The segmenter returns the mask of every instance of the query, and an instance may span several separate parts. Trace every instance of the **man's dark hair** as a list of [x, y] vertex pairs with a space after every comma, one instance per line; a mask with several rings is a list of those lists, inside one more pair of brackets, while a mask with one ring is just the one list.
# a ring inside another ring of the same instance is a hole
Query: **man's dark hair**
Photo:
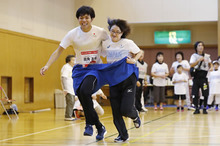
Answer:
[[182, 51], [180, 51], [175, 53], [175, 59], [178, 54], [182, 56], [182, 60], [184, 60], [184, 55]]
[[109, 24], [108, 28], [110, 32], [111, 27], [115, 25], [118, 26], [123, 34], [122, 34], [121, 38], [126, 38], [126, 37], [130, 32], [131, 28], [130, 30], [130, 27], [125, 20], [119, 19], [108, 19], [108, 24]]
[[95, 18], [95, 12], [93, 8], [88, 6], [82, 6], [77, 10], [76, 14], [76, 18], [79, 19], [80, 16], [83, 16], [87, 14], [88, 16], [89, 14], [92, 19]]
[[199, 44], [199, 43], [203, 43], [202, 44], [205, 48], [204, 42], [202, 41], [198, 41], [194, 44], [194, 48], [197, 54], [197, 48]]
[[66, 63], [68, 63], [72, 60], [70, 59], [76, 56], [72, 55], [68, 55], [66, 58]]

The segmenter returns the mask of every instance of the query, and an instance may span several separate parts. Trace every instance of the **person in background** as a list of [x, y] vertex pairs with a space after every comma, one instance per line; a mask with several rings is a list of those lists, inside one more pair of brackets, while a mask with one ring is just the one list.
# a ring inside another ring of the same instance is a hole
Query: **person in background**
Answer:
[[209, 73], [208, 75], [208, 79], [210, 88], [209, 92], [208, 103], [207, 103], [209, 108], [211, 108], [211, 105], [215, 98], [215, 102], [216, 106], [215, 110], [218, 111], [218, 106], [220, 103], [220, 89], [219, 91], [220, 83], [220, 78], [219, 63], [216, 59], [215, 61], [213, 61], [214, 70]]
[[207, 74], [209, 70], [211, 71], [213, 70], [213, 66], [211, 62], [210, 55], [203, 52], [205, 47], [203, 42], [201, 41], [197, 41], [194, 45], [195, 53], [191, 55], [190, 62], [191, 67], [194, 67], [196, 70], [196, 74], [193, 78], [192, 95], [193, 100], [193, 104], [194, 104], [196, 109], [194, 113], [195, 114], [200, 114], [199, 99], [199, 91], [200, 87], [202, 91], [202, 96], [204, 97], [204, 101], [203, 114], [208, 114], [208, 112], [206, 110], [207, 101], [209, 93], [209, 87], [207, 78]]
[[106, 100], [107, 98], [107, 97], [100, 88], [96, 93], [92, 94], [92, 97], [94, 108], [96, 111], [98, 115], [103, 115], [104, 113], [104, 111], [100, 104], [97, 102], [97, 96], [99, 96]]
[[182, 69], [183, 73], [185, 73], [188, 79], [187, 78], [187, 83], [183, 85], [187, 86], [185, 87], [186, 89], [186, 102], [188, 110], [192, 109], [190, 97], [189, 90], [189, 82], [188, 84], [189, 76], [190, 65], [189, 62], [186, 60], [184, 60], [184, 56], [183, 52], [180, 51], [175, 54], [176, 61], [172, 63], [172, 65], [170, 69], [170, 73], [171, 75], [177, 72], [177, 66], [180, 65], [181, 65], [183, 70]]
[[[218, 56], [217, 60], [220, 65], [220, 56]], [[220, 66], [219, 65], [219, 67], [220, 67]]]
[[154, 79], [153, 80], [153, 86], [154, 104], [154, 110], [157, 110], [157, 105], [158, 101], [160, 105], [160, 110], [163, 110], [163, 103], [165, 99], [165, 91], [166, 81], [166, 77], [168, 77], [169, 73], [168, 66], [165, 62], [164, 64], [164, 56], [162, 52], [158, 52], [156, 55], [156, 61], [153, 65], [151, 69], [151, 74]]
[[[107, 97], [100, 88], [98, 91], [93, 94], [92, 95], [93, 106], [98, 115], [102, 115], [104, 114], [104, 110], [101, 106], [97, 101], [97, 96], [99, 96], [106, 100], [107, 98]], [[75, 115], [76, 118], [80, 118], [81, 116], [84, 117], [83, 107], [81, 105], [79, 100], [77, 99], [75, 103], [73, 111], [74, 111]]]
[[137, 68], [138, 66], [139, 72], [139, 77], [137, 82], [136, 91], [136, 98], [135, 103], [136, 109], [140, 112], [146, 112], [147, 110], [143, 104], [142, 106], [141, 99], [142, 98], [144, 97], [142, 95], [143, 91], [143, 82], [145, 87], [146, 85], [147, 87], [147, 68], [148, 66], [146, 62], [145, 63], [143, 59], [144, 57], [144, 52], [142, 49], [141, 52], [142, 53], [140, 58], [138, 60], [136, 64]]
[[[65, 36], [61, 42], [59, 46], [52, 54], [45, 66], [41, 68], [40, 73], [41, 75], [45, 75], [45, 73], [52, 64], [57, 60], [64, 50], [71, 46], [72, 46], [76, 55], [76, 64], [73, 69], [72, 76], [74, 81], [73, 86], [75, 92], [79, 99], [81, 104], [82, 104], [85, 115], [85, 120], [86, 124], [84, 133], [82, 134], [85, 136], [93, 136], [93, 125], [95, 125], [98, 132], [96, 136], [96, 140], [102, 140], [107, 132], [104, 126], [100, 121], [98, 116], [93, 106], [92, 98], [91, 97], [94, 92], [95, 87], [97, 84], [97, 79], [96, 72], [91, 73], [91, 71], [87, 71], [87, 67], [92, 64], [97, 64], [101, 63], [100, 52], [101, 54], [102, 46], [101, 48], [102, 41], [107, 40], [109, 37], [106, 31], [102, 28], [92, 25], [92, 21], [94, 20], [95, 16], [95, 12], [93, 8], [88, 6], [81, 6], [76, 13], [76, 17], [78, 20], [80, 26], [77, 27], [69, 31]], [[78, 76], [76, 75], [81, 74]]]
[[73, 88], [73, 87], [72, 70], [74, 65], [75, 59], [74, 55], [68, 55], [66, 58], [66, 64], [62, 67], [61, 72], [61, 83], [66, 100], [66, 105], [65, 116], [65, 120], [68, 121], [72, 121], [76, 119], [72, 118], [73, 112], [73, 108], [75, 100], [75, 94]]
[[[185, 89], [186, 85], [185, 85], [187, 82], [188, 78], [186, 74], [184, 72], [183, 74], [183, 69], [182, 65], [178, 65], [177, 67], [177, 71], [173, 76], [172, 81], [174, 85], [174, 99], [176, 102], [177, 107], [177, 111], [181, 110], [183, 113], [184, 109], [184, 101], [186, 98], [186, 87]], [[179, 99], [181, 100], [181, 104], [178, 105], [179, 101]]]

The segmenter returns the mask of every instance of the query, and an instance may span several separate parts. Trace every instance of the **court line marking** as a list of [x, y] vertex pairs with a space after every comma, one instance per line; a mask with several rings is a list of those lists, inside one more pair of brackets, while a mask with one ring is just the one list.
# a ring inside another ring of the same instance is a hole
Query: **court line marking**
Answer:
[[[148, 124], [159, 120], [167, 117], [175, 114], [177, 112], [173, 112], [171, 113], [158, 118], [148, 121], [143, 123], [142, 126]], [[99, 140], [101, 141], [94, 141], [86, 144], [84, 145], [88, 145], [93, 144], [98, 142], [102, 142], [104, 140]], [[116, 135], [118, 135], [118, 133], [117, 133], [110, 135], [104, 138], [105, 139], [107, 139]], [[128, 131], [134, 129], [136, 129], [134, 126], [132, 127], [127, 129]]]
[[[16, 139], [25, 137], [34, 135], [43, 133], [47, 132], [51, 132], [52, 131], [61, 129], [73, 126], [74, 125], [78, 125], [83, 124], [86, 122], [84, 121], [79, 123], [75, 123], [68, 125], [59, 127], [46, 130], [41, 131], [28, 134], [23, 135], [10, 138], [0, 140], [0, 143], [3, 142]], [[109, 116], [105, 117], [99, 119], [105, 119], [110, 118], [113, 116]]]
[[129, 144], [133, 143], [139, 140], [152, 134], [165, 128], [175, 123], [180, 121], [186, 117], [185, 115], [184, 117], [182, 117], [179, 119], [168, 123], [150, 132], [149, 132], [146, 134], [131, 141], [128, 142], [130, 143], [126, 143], [122, 145], [125, 146]]

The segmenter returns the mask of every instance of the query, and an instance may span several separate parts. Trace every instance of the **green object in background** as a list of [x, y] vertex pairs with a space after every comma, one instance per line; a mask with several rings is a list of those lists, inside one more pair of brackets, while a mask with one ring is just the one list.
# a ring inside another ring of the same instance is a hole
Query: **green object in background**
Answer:
[[154, 34], [154, 40], [155, 44], [184, 44], [191, 43], [191, 31], [189, 30], [177, 30], [175, 31], [155, 31]]

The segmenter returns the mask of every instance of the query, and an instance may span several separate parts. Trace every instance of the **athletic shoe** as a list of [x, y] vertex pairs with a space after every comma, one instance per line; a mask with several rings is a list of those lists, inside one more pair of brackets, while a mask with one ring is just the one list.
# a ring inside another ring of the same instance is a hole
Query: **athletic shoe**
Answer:
[[191, 106], [190, 107], [189, 105], [188, 110], [195, 110], [195, 107]]
[[98, 133], [96, 137], [96, 140], [100, 140], [104, 139], [104, 136], [107, 132], [104, 126], [101, 127], [103, 128], [98, 129]]
[[84, 132], [84, 136], [92, 136], [93, 134], [93, 129], [92, 125], [86, 124], [85, 131]]
[[203, 109], [203, 114], [208, 114], [207, 110], [205, 109]]
[[138, 117], [135, 119], [133, 121], [135, 128], [139, 128], [141, 125], [141, 121], [138, 113]]
[[177, 107], [177, 112], [179, 112], [180, 107]]
[[209, 108], [208, 104], [206, 107], [206, 110], [210, 109]]
[[200, 114], [200, 110], [198, 109], [196, 109], [193, 114]]
[[73, 118], [66, 118], [63, 120], [68, 121], [75, 121], [77, 119]]
[[184, 112], [184, 107], [181, 107], [181, 112]]
[[147, 112], [149, 110], [147, 109], [144, 107], [143, 106], [142, 111]]
[[114, 142], [119, 143], [121, 143], [129, 141], [129, 138], [125, 139], [125, 140], [121, 138], [120, 134], [118, 137], [114, 139]]
[[205, 110], [211, 111], [215, 108], [213, 107], [211, 107]]
[[218, 106], [216, 106], [215, 109], [217, 112], [219, 110]]

